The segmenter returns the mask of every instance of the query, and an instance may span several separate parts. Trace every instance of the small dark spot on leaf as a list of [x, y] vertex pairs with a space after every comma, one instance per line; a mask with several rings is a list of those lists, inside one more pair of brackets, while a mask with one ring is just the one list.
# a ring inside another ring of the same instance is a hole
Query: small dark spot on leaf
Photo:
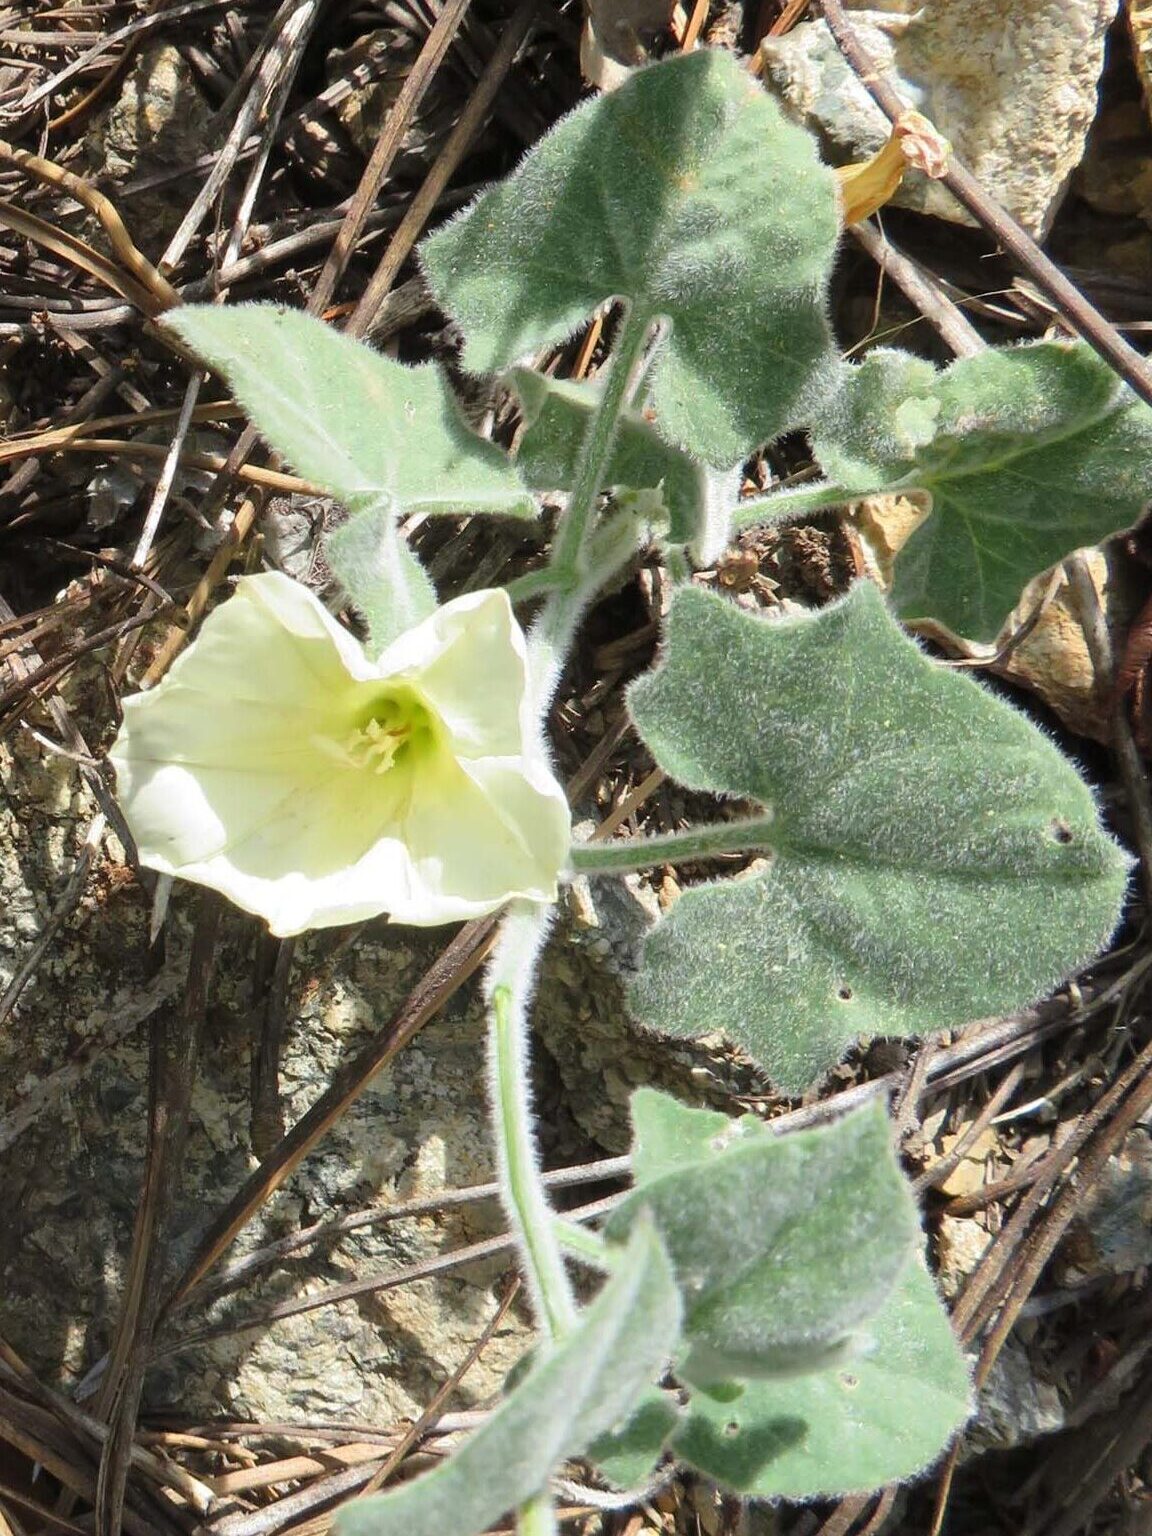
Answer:
[[859, 1384], [859, 1378], [852, 1374], [844, 1372], [840, 1374], [840, 1382], [847, 1390], [854, 1390]]
[[737, 1421], [729, 1421], [724, 1427], [724, 1434], [729, 1437], [733, 1437], [739, 1434], [741, 1426]]
[[851, 1001], [854, 995], [852, 989], [847, 986], [841, 986], [838, 990], [837, 995], [840, 1000], [845, 1001]]
[[1073, 842], [1073, 833], [1066, 823], [1061, 818], [1054, 818], [1050, 825], [1050, 834], [1055, 842], [1066, 845]]

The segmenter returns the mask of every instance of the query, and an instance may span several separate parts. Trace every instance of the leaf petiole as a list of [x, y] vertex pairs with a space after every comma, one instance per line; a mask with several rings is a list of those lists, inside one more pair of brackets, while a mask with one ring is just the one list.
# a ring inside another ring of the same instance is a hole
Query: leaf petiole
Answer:
[[729, 853], [741, 853], [772, 848], [774, 819], [770, 813], [760, 817], [687, 829], [683, 831], [609, 843], [575, 843], [569, 851], [569, 865], [573, 873], [583, 875], [610, 873], [624, 873], [666, 863], [685, 863]]
[[759, 524], [772, 523], [804, 513], [810, 513], [860, 500], [863, 493], [851, 491], [826, 481], [799, 484], [740, 501], [732, 510], [731, 532]]

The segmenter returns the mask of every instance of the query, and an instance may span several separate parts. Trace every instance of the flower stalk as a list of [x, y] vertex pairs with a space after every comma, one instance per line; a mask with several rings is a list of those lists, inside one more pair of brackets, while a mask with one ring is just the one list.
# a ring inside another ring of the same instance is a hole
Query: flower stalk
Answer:
[[509, 909], [496, 944], [486, 984], [489, 1007], [489, 1069], [493, 1127], [503, 1201], [519, 1245], [529, 1291], [540, 1323], [553, 1343], [561, 1341], [573, 1327], [577, 1309], [541, 1176], [534, 1140], [528, 1050], [529, 1012], [538, 958], [546, 938], [551, 914], [547, 906], [519, 901]]

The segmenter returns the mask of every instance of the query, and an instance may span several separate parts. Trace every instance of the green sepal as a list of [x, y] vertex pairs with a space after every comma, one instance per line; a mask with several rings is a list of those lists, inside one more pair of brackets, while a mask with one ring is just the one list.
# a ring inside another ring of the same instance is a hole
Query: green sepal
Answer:
[[373, 505], [356, 508], [347, 522], [327, 538], [326, 553], [331, 569], [352, 602], [360, 609], [368, 625], [371, 651], [376, 656], [394, 640], [432, 614], [437, 606], [437, 596], [430, 578], [401, 535], [392, 503], [385, 499]]

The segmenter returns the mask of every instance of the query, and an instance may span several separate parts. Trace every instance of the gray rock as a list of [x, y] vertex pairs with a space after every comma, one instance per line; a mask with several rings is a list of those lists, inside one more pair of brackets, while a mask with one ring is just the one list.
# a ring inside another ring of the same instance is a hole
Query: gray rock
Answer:
[[1027, 1444], [1044, 1435], [1054, 1433], [1064, 1428], [1066, 1411], [1057, 1386], [1039, 1378], [1025, 1346], [1015, 1338], [1010, 1338], [1001, 1351], [979, 1396], [976, 1417], [965, 1432], [965, 1444], [969, 1453], [989, 1449], [1003, 1450]]
[[578, 880], [567, 894], [559, 939], [550, 946], [543, 963], [535, 1031], [555, 1062], [564, 1090], [565, 1102], [581, 1129], [601, 1146], [618, 1153], [626, 1151], [632, 1140], [627, 1106], [633, 1089], [644, 1083], [673, 1094], [685, 1103], [740, 1113], [735, 1096], [762, 1093], [766, 1084], [751, 1063], [719, 1036], [692, 1042], [664, 1039], [640, 1029], [628, 1016], [626, 988], [635, 970], [640, 939], [660, 912], [653, 892], [636, 877], [623, 879]]
[[[44, 1379], [73, 1389], [105, 1354], [117, 1317], [144, 1159], [149, 1029], [159, 1010], [176, 1006], [187, 971], [189, 893], [177, 883], [168, 920], [168, 960], [158, 975], [148, 973], [148, 900], [109, 840], [79, 908], [54, 941], [0, 1036], [0, 1184], [6, 1196], [5, 1242], [0, 1250], [1, 1331]], [[506, 1254], [436, 1277], [269, 1323], [258, 1321], [269, 1306], [372, 1274], [387, 1274], [503, 1231], [499, 1208], [489, 1202], [360, 1229], [265, 1268], [236, 1291], [178, 1315], [169, 1341], [227, 1324], [242, 1331], [163, 1355], [147, 1376], [145, 1404], [195, 1415], [221, 1413], [258, 1420], [338, 1419], [386, 1423], [417, 1413], [466, 1352], [493, 1313], [496, 1282], [513, 1260]], [[629, 1145], [628, 1096], [639, 1082], [655, 1082], [690, 1102], [720, 1105], [757, 1085], [752, 1069], [717, 1043], [671, 1045], [637, 1033], [626, 1017], [623, 990], [638, 939], [655, 908], [637, 882], [600, 881], [577, 892], [544, 965], [538, 1009], [544, 1088], [564, 1110], [544, 1126], [548, 1163], [566, 1162]], [[243, 1232], [227, 1256], [232, 1262], [312, 1223], [490, 1180], [492, 1172], [486, 1117], [484, 1022], [474, 990], [455, 999], [375, 1081]], [[378, 921], [351, 937], [331, 932], [309, 936], [297, 946], [279, 1080], [284, 1123], [295, 1122], [326, 1088], [336, 1068], [392, 1016], [444, 942], [444, 934], [393, 928]], [[187, 1258], [209, 1220], [254, 1167], [249, 1090], [253, 1027], [250, 980], [257, 925], [231, 910], [225, 915], [174, 1224], [174, 1263]], [[29, 733], [17, 733], [0, 753], [0, 988], [7, 984], [56, 903], [94, 810], [70, 760], [47, 753]], [[528, 1318], [514, 1312], [469, 1375], [454, 1407], [483, 1405], [531, 1340]]]
[[[213, 147], [212, 113], [191, 69], [175, 45], [163, 42], [144, 43], [112, 106], [95, 119], [84, 147], [96, 176], [113, 184], [111, 191], [115, 198], [115, 184], [150, 173], [185, 170]], [[183, 175], [170, 184], [132, 196], [122, 211], [136, 243], [152, 258], [159, 255], [167, 239], [177, 228], [189, 204], [188, 181]]]
[[[846, 2], [859, 37], [882, 69], [891, 74], [909, 104], [924, 114], [952, 143], [957, 155], [1034, 236], [1046, 232], [1084, 148], [1087, 132], [1095, 114], [1105, 35], [1117, 9], [1111, 0], [892, 0], [886, 5]], [[844, 61], [824, 22], [815, 20], [761, 45], [766, 79], [794, 113], [821, 135], [835, 164], [862, 159], [878, 150], [888, 135], [888, 123]], [[896, 201], [958, 222], [973, 221], [938, 184], [910, 172]]]
[[[57, 937], [0, 1035], [0, 1185], [5, 1193], [4, 1243], [0, 1246], [0, 1330], [44, 1379], [73, 1389], [106, 1351], [116, 1319], [143, 1163], [150, 1019], [180, 996], [187, 965], [187, 892], [178, 885], [172, 898], [168, 962], [158, 977], [147, 974], [148, 902], [110, 843], [79, 908]], [[146, 1403], [193, 1414], [220, 1413], [267, 1420], [338, 1418], [385, 1423], [419, 1411], [493, 1315], [495, 1283], [512, 1260], [506, 1254], [443, 1277], [341, 1303], [164, 1357], [148, 1375]], [[260, 1214], [229, 1253], [234, 1259], [315, 1221], [487, 1180], [492, 1176], [485, 1122], [484, 1023], [475, 996], [456, 1000], [370, 1087]], [[336, 1066], [386, 1023], [445, 939], [376, 923], [342, 948], [339, 934], [315, 935], [298, 948], [280, 1079], [285, 1121], [295, 1121], [326, 1087]], [[225, 920], [174, 1226], [176, 1259], [186, 1258], [208, 1220], [253, 1167], [249, 1121], [251, 922], [230, 912]], [[0, 754], [0, 989], [33, 944], [67, 879], [93, 808], [68, 759], [50, 756], [25, 732]], [[181, 1314], [176, 1333], [253, 1318], [270, 1304], [373, 1273], [388, 1273], [503, 1230], [502, 1216], [492, 1202], [369, 1228], [276, 1265], [212, 1307]], [[477, 1406], [489, 1398], [530, 1341], [527, 1319], [513, 1313], [468, 1377], [455, 1407]]]
[[1152, 1265], [1152, 1138], [1146, 1125], [1137, 1125], [1130, 1131], [1086, 1196], [1060, 1250], [1064, 1282], [1073, 1285], [1134, 1272]]

